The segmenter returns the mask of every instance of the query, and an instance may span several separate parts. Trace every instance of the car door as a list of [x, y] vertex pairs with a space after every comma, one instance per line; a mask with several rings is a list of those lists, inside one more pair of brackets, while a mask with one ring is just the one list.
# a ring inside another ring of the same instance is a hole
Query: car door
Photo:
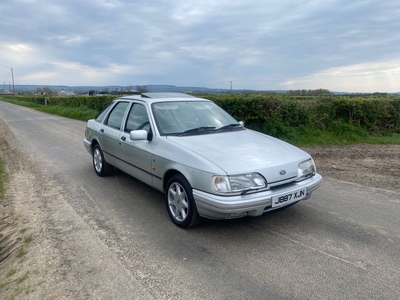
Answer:
[[100, 127], [99, 134], [99, 142], [104, 154], [105, 160], [109, 163], [117, 167], [119, 164], [118, 160], [119, 144], [122, 125], [123, 120], [130, 102], [122, 101], [117, 103], [108, 115], [102, 126]]
[[124, 125], [124, 129], [121, 133], [120, 140], [120, 149], [119, 153], [120, 163], [119, 168], [122, 170], [147, 184], [151, 185], [152, 181], [152, 169], [151, 171], [152, 163], [152, 143], [148, 140], [130, 140], [130, 132], [134, 130], [145, 130], [150, 133], [151, 129], [150, 121], [146, 107], [140, 103], [133, 103], [130, 109]]

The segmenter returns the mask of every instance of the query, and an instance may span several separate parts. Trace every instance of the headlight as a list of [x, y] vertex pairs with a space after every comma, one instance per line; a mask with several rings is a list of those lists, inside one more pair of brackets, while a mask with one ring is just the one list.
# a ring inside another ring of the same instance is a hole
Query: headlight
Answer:
[[211, 183], [213, 191], [222, 193], [233, 192], [240, 192], [255, 189], [265, 188], [267, 185], [266, 181], [263, 176], [257, 173], [251, 173], [249, 174], [245, 174], [230, 176], [213, 176], [212, 179], [212, 183]]
[[303, 180], [312, 176], [316, 173], [316, 170], [314, 162], [312, 159], [310, 159], [308, 160], [303, 162], [298, 165], [298, 177], [297, 181], [299, 181]]

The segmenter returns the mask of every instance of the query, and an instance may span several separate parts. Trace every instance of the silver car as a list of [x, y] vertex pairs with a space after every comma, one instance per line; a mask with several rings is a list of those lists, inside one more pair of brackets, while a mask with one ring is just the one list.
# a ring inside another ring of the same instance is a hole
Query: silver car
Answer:
[[115, 167], [125, 172], [164, 193], [167, 211], [172, 221], [178, 226], [184, 228], [196, 225], [202, 217], [213, 219], [228, 219], [249, 216], [259, 216], [266, 212], [287, 206], [309, 198], [314, 190], [320, 186], [322, 178], [316, 171], [314, 162], [309, 154], [287, 143], [272, 137], [246, 128], [212, 101], [178, 93], [145, 93], [115, 99], [94, 119], [88, 121], [83, 144], [92, 156], [94, 169], [97, 175], [104, 176], [109, 175]]

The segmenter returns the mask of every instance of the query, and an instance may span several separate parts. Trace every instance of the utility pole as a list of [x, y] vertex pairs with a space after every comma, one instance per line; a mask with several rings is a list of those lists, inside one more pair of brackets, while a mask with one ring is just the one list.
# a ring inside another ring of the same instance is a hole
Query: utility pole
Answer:
[[[14, 78], [13, 69], [14, 68], [10, 68], [4, 65], [0, 64], [0, 66], [1, 66], [7, 69], [11, 69], [12, 80], [13, 88], [13, 94], [15, 94]], [[5, 82], [3, 82], [4, 88], [5, 90]], [[8, 75], [7, 78], [8, 80]]]
[[230, 81], [230, 91], [232, 94], [232, 81]]
[[13, 95], [15, 95], [15, 91], [14, 80], [13, 68], [11, 68], [12, 81], [12, 85], [13, 89], [12, 87], [13, 93]]

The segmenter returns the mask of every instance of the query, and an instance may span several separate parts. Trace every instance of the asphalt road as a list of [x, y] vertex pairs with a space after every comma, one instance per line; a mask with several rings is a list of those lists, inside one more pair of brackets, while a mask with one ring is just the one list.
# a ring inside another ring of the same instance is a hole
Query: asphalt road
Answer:
[[[177, 227], [169, 220], [163, 199], [163, 195], [120, 171], [107, 178], [97, 177], [93, 170], [90, 156], [83, 147], [85, 123], [42, 113], [0, 101], [0, 116], [13, 132], [17, 141], [42, 168], [53, 189], [51, 193], [58, 193], [57, 204], [49, 202], [55, 215], [61, 207], [60, 220], [76, 220], [69, 226], [82, 222], [79, 230], [63, 233], [58, 238], [80, 252], [69, 257], [69, 270], [83, 286], [91, 284], [86, 294], [101, 298], [107, 294], [96, 294], [96, 287], [114, 291], [119, 298], [190, 299], [400, 299], [400, 196], [394, 192], [360, 186], [327, 178], [311, 198], [287, 209], [267, 214], [261, 217], [221, 221], [206, 220], [199, 226], [185, 231]], [[110, 259], [99, 260], [97, 249], [103, 249]], [[128, 284], [142, 296], [126, 294]], [[86, 259], [74, 264], [74, 256], [77, 260], [83, 252]], [[96, 266], [89, 275], [83, 271], [91, 266]], [[118, 272], [119, 278], [112, 280], [113, 272]], [[101, 270], [110, 270], [109, 277]], [[68, 235], [73, 235], [74, 239], [67, 239]]]

